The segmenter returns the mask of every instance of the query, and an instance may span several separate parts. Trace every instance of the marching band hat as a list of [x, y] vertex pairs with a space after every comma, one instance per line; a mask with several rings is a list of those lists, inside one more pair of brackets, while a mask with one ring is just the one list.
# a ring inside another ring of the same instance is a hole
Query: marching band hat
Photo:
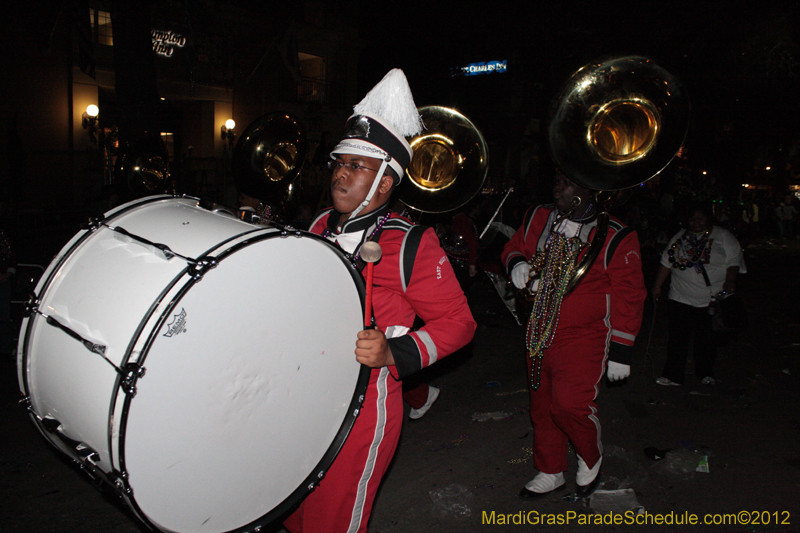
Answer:
[[352, 154], [381, 159], [396, 172], [401, 180], [414, 152], [405, 138], [418, 134], [422, 129], [422, 122], [403, 71], [399, 69], [393, 69], [376, 85], [354, 109], [354, 113], [346, 122], [344, 136], [330, 154], [334, 160], [338, 154]]

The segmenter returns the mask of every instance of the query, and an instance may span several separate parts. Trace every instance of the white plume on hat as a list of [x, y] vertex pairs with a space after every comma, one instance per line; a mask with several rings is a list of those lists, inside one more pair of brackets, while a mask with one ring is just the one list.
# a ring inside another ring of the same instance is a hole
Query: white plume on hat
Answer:
[[423, 125], [406, 78], [402, 70], [392, 68], [367, 94], [354, 108], [354, 114], [348, 119], [344, 136], [329, 155], [334, 159], [340, 154], [352, 154], [380, 159], [381, 163], [371, 186], [364, 200], [349, 216], [355, 217], [369, 204], [388, 166], [395, 172], [397, 184], [401, 180], [413, 156], [413, 151], [405, 137], [415, 136], [422, 131]]
[[379, 83], [374, 86], [354, 109], [354, 115], [370, 115], [382, 118], [403, 137], [408, 137], [421, 133], [423, 125], [406, 78], [402, 70], [395, 68], [388, 72]]

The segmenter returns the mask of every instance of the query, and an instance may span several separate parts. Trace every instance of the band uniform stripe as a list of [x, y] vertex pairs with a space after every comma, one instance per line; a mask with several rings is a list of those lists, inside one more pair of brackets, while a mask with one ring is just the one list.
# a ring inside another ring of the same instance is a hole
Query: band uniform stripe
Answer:
[[367, 487], [372, 477], [379, 448], [383, 440], [387, 416], [386, 404], [388, 393], [386, 381], [389, 375], [389, 371], [387, 367], [382, 367], [379, 376], [377, 383], [378, 396], [376, 399], [377, 413], [377, 417], [374, 436], [368, 452], [368, 456], [358, 486], [351, 521], [347, 533], [357, 533], [363, 516], [365, 502], [367, 495]]

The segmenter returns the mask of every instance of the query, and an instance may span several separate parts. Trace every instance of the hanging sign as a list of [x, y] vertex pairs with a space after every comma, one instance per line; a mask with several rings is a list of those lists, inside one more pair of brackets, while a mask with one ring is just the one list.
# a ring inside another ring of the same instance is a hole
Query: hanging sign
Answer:
[[467, 64], [469, 65], [452, 69], [451, 74], [453, 76], [463, 75], [464, 76], [472, 76], [485, 74], [504, 73], [507, 71], [507, 60], [500, 61], [493, 61]]
[[185, 46], [186, 42], [186, 38], [179, 34], [169, 31], [152, 30], [151, 35], [153, 47], [153, 51], [157, 54], [166, 57], [171, 57], [174, 53], [176, 47], [181, 48]]

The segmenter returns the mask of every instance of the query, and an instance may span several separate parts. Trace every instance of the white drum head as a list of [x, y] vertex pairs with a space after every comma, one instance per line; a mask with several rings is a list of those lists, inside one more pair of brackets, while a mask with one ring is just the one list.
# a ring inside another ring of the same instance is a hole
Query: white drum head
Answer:
[[330, 245], [309, 237], [273, 237], [245, 247], [224, 258], [178, 301], [153, 339], [144, 362], [147, 374], [138, 381], [138, 393], [129, 403], [120, 453], [137, 508], [159, 529], [182, 532], [227, 531], [247, 525], [279, 507], [296, 490], [306, 491], [305, 484], [331, 448], [351, 407], [361, 366], [354, 359], [355, 338], [362, 321], [362, 304], [351, 269]]

